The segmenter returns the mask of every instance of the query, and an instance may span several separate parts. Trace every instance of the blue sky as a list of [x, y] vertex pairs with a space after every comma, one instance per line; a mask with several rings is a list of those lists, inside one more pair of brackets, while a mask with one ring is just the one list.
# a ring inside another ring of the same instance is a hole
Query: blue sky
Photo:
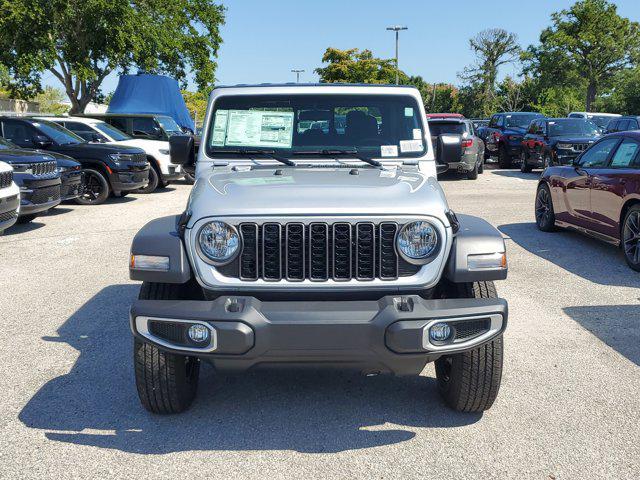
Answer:
[[[421, 75], [429, 82], [457, 82], [456, 74], [473, 61], [467, 40], [476, 33], [487, 28], [499, 27], [516, 33], [522, 46], [537, 42], [541, 30], [549, 24], [550, 13], [572, 5], [573, 0], [538, 0], [534, 2], [495, 0], [457, 0], [453, 1], [433, 0], [327, 0], [319, 1], [297, 0], [237, 0], [223, 2], [227, 7], [227, 23], [222, 29], [223, 44], [218, 58], [217, 83], [222, 84], [278, 82], [294, 81], [296, 76], [289, 71], [293, 68], [306, 69], [300, 81], [317, 81], [317, 76], [312, 71], [320, 65], [322, 55], [326, 47], [371, 49], [376, 56], [390, 58], [394, 56], [394, 36], [384, 28], [393, 24], [405, 25], [410, 29], [401, 33], [400, 48], [400, 68], [410, 75]], [[617, 0], [619, 14], [640, 22], [640, 0]], [[114, 91], [117, 84], [117, 75], [110, 75], [103, 84], [103, 92]], [[60, 86], [51, 74], [45, 74], [46, 85]], [[506, 67], [501, 75], [514, 74], [514, 67]]]

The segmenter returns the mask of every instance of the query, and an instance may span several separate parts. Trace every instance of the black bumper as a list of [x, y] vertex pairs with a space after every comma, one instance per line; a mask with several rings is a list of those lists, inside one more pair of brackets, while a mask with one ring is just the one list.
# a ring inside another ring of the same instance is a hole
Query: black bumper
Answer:
[[121, 171], [114, 171], [110, 179], [112, 190], [116, 192], [130, 191], [137, 190], [146, 186], [149, 181], [149, 166], [143, 169], [136, 169]]
[[18, 216], [17, 210], [20, 204], [19, 195], [14, 195], [0, 200], [0, 232], [10, 227], [16, 223]]
[[70, 173], [65, 173], [61, 178], [62, 182], [61, 187], [61, 201], [70, 200], [78, 197], [82, 194], [83, 176], [81, 171]]
[[[448, 353], [455, 353], [475, 348], [489, 341], [505, 329], [507, 322], [507, 302], [501, 299], [473, 299], [427, 300], [415, 295], [384, 297], [377, 301], [260, 301], [253, 297], [221, 297], [212, 301], [181, 301], [137, 300], [131, 308], [130, 317], [133, 334], [141, 340], [152, 343], [164, 350], [195, 356], [211, 362], [219, 371], [242, 371], [258, 366], [321, 366], [345, 368], [374, 373], [418, 374], [428, 362]], [[444, 320], [462, 331], [463, 322], [480, 321], [491, 327], [481, 334], [466, 340], [437, 345], [429, 340], [428, 329], [432, 323]], [[193, 322], [209, 327], [211, 341], [201, 347], [188, 340], [186, 330]]]
[[20, 215], [24, 215], [38, 213], [51, 209], [61, 202], [61, 180], [59, 177], [53, 179], [30, 181], [25, 181], [21, 187], [20, 200], [21, 202]]

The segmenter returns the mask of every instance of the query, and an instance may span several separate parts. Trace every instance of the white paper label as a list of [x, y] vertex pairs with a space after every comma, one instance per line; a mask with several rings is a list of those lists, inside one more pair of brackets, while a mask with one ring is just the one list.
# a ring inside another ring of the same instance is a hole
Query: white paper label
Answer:
[[291, 148], [293, 129], [294, 112], [268, 111], [229, 110], [226, 131], [225, 145], [232, 146], [269, 147]]
[[419, 129], [413, 129], [413, 139], [416, 140], [420, 140], [422, 137], [422, 131]]
[[412, 107], [405, 107], [404, 112], [405, 117], [412, 117], [414, 116], [413, 109]]
[[381, 148], [381, 156], [384, 157], [397, 157], [398, 155], [398, 149], [397, 145], [382, 145]]
[[401, 140], [400, 143], [400, 152], [421, 152], [423, 149], [423, 145], [422, 140]]

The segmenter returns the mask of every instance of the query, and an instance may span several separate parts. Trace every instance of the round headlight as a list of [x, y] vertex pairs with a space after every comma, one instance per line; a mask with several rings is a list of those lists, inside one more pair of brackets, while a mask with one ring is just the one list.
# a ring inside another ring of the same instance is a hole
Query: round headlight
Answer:
[[217, 221], [213, 221], [203, 226], [200, 230], [198, 236], [198, 243], [199, 251], [206, 261], [217, 264], [222, 264], [230, 262], [236, 255], [239, 251], [240, 243], [240, 238], [235, 228], [223, 222]]
[[401, 254], [409, 261], [414, 260], [419, 262], [425, 260], [436, 252], [438, 247], [438, 234], [436, 228], [428, 222], [424, 221], [418, 221], [407, 224], [403, 227], [400, 232], [397, 239], [397, 246]]

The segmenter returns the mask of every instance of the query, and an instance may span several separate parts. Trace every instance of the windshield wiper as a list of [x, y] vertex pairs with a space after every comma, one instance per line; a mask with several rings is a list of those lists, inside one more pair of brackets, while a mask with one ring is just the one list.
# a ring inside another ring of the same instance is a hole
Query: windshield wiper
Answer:
[[324, 150], [303, 151], [293, 152], [293, 155], [323, 155], [327, 156], [346, 155], [350, 155], [359, 160], [370, 165], [377, 167], [381, 167], [382, 163], [369, 157], [361, 155], [358, 151], [354, 149], [350, 150], [330, 149], [322, 149]]
[[221, 154], [230, 154], [249, 155], [253, 156], [258, 155], [262, 155], [275, 160], [289, 166], [296, 166], [297, 164], [293, 161], [285, 157], [280, 156], [275, 154], [274, 150], [243, 149], [219, 149], [221, 150], [216, 150], [212, 153]]

